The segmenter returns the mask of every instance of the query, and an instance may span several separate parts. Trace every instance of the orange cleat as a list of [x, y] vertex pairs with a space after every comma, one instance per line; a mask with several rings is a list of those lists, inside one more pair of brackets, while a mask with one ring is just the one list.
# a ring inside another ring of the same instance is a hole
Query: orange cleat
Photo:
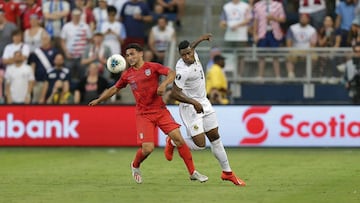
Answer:
[[240, 186], [246, 186], [246, 183], [235, 175], [233, 172], [222, 172], [221, 179], [225, 181], [225, 180], [233, 182], [235, 185]]
[[168, 161], [171, 161], [173, 158], [174, 147], [171, 142], [171, 138], [169, 137], [166, 138], [166, 143], [164, 151], [165, 156]]

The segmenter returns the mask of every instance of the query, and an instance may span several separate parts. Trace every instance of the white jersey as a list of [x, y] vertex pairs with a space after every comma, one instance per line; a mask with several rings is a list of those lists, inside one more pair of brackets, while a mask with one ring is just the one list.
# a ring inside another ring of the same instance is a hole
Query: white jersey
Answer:
[[28, 87], [30, 81], [34, 81], [34, 75], [32, 69], [29, 65], [25, 64], [22, 64], [21, 67], [17, 67], [17, 66], [13, 64], [8, 66], [5, 72], [5, 77], [6, 83], [10, 85], [10, 91], [13, 102], [18, 103], [24, 103], [27, 95]]
[[222, 16], [222, 20], [225, 20], [227, 24], [227, 28], [224, 36], [224, 40], [227, 41], [241, 41], [246, 42], [248, 39], [248, 26], [243, 26], [239, 27], [234, 30], [233, 31], [232, 27], [243, 22], [247, 19], [251, 19], [250, 7], [248, 3], [242, 2], [235, 3], [230, 1], [223, 6]]
[[192, 65], [188, 65], [181, 59], [179, 59], [176, 65], [176, 75], [175, 84], [180, 88], [181, 88], [183, 93], [187, 96], [194, 99], [199, 101], [199, 102], [206, 99], [205, 78], [203, 68], [201, 63], [198, 57], [197, 53], [195, 53], [195, 61]]
[[[202, 65], [200, 61], [196, 52], [195, 53], [195, 61], [192, 65], [188, 65], [181, 59], [179, 59], [176, 65], [176, 75], [175, 84], [180, 88], [181, 88], [183, 93], [188, 97], [196, 100], [203, 105], [204, 111], [209, 111], [209, 110], [213, 111], [210, 103], [207, 98], [205, 82], [205, 77]], [[187, 106], [192, 104], [187, 104], [181, 103], [182, 106]]]
[[176, 76], [175, 83], [182, 91], [186, 96], [196, 100], [203, 106], [204, 113], [196, 113], [195, 109], [192, 104], [184, 103], [180, 103], [179, 107], [180, 115], [184, 124], [187, 128], [188, 136], [195, 136], [200, 134], [204, 132], [207, 132], [217, 127], [218, 124], [215, 112], [209, 100], [207, 99], [205, 83], [205, 78], [203, 68], [196, 52], [195, 53], [195, 61], [192, 65], [188, 65], [181, 59], [179, 59], [176, 65]]
[[301, 49], [306, 49], [311, 47], [311, 44], [315, 44], [317, 40], [317, 33], [316, 29], [312, 26], [311, 25], [307, 25], [304, 27], [301, 26], [300, 23], [297, 23], [291, 26], [290, 26], [287, 38], [292, 40], [293, 44], [293, 48], [294, 47]]

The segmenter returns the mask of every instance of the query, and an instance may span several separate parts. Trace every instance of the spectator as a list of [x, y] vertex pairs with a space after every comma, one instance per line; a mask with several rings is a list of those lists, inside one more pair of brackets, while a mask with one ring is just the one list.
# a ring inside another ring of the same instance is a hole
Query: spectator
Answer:
[[[12, 41], [12, 34], [17, 28], [15, 24], [6, 20], [4, 10], [1, 10], [0, 8], [0, 33], [2, 33], [0, 43], [0, 56], [3, 56], [3, 53], [6, 45], [10, 44]], [[5, 66], [3, 63], [2, 57], [0, 57], [0, 104], [4, 102], [3, 93], [3, 86]]]
[[169, 48], [171, 43], [176, 42], [176, 35], [175, 31], [172, 26], [169, 26], [166, 17], [165, 18], [164, 16], [159, 18], [156, 25], [152, 27], [150, 32], [148, 41], [148, 45], [151, 51], [154, 53], [156, 61], [162, 64], [164, 63], [165, 56], [166, 50], [167, 52]]
[[5, 90], [6, 100], [7, 104], [29, 104], [31, 101], [31, 94], [33, 86], [34, 76], [30, 66], [24, 62], [24, 58], [25, 58], [20, 50], [14, 51], [13, 63], [6, 68], [5, 75]]
[[16, 25], [20, 26], [20, 15], [21, 13], [19, 7], [19, 3], [17, 3], [12, 0], [1, 0], [0, 3], [0, 8], [4, 13], [5, 17], [8, 22], [11, 22], [15, 24]]
[[80, 81], [77, 88], [76, 89], [74, 95], [74, 100], [76, 104], [87, 104], [94, 98], [95, 98], [99, 97], [104, 90], [108, 88], [109, 85], [106, 79], [100, 75], [99, 74], [99, 66], [95, 63], [91, 63], [88, 68], [87, 75], [83, 78]]
[[[339, 30], [340, 29], [335, 29], [334, 24], [334, 22], [331, 16], [326, 16], [324, 20], [323, 27], [321, 27], [318, 33], [318, 43], [319, 47], [331, 47], [336, 48], [340, 47], [341, 39], [341, 34]], [[337, 75], [336, 60], [336, 58], [330, 54], [328, 55], [330, 56], [323, 56], [319, 57], [319, 60], [320, 64], [319, 66], [320, 70], [320, 74], [319, 72], [320, 77], [331, 77], [329, 83], [333, 81]], [[325, 67], [329, 67], [330, 65], [331, 69], [331, 72], [326, 73], [325, 71]]]
[[[289, 30], [287, 34], [287, 39], [286, 44], [287, 42], [287, 47], [292, 47], [296, 49], [290, 53], [290, 56], [288, 57], [287, 64], [288, 78], [292, 79], [295, 78], [295, 73], [294, 64], [299, 58], [298, 56], [303, 56], [300, 58], [303, 58], [304, 54], [306, 54], [308, 48], [315, 47], [317, 43], [317, 33], [315, 28], [309, 24], [310, 20], [310, 18], [308, 14], [300, 14], [300, 22], [290, 26]], [[312, 65], [317, 58], [315, 54], [312, 54], [312, 58], [313, 62]]]
[[145, 23], [151, 23], [152, 21], [152, 17], [150, 14], [150, 10], [148, 6], [145, 2], [138, 0], [129, 0], [129, 1], [125, 3], [121, 12], [121, 20], [124, 24], [127, 36], [124, 42], [122, 53], [125, 53], [124, 48], [130, 43], [137, 43], [141, 45], [139, 46], [144, 46], [146, 37], [145, 34]]
[[15, 52], [17, 51], [21, 51], [21, 57], [23, 57], [23, 62], [26, 63], [30, 53], [30, 49], [28, 45], [24, 43], [23, 44], [22, 38], [23, 32], [19, 29], [18, 29], [12, 32], [12, 43], [6, 45], [2, 56], [3, 64], [8, 65], [13, 64], [15, 61]]
[[21, 27], [23, 31], [29, 28], [30, 28], [31, 24], [30, 23], [30, 16], [34, 14], [38, 15], [41, 20], [43, 16], [42, 13], [42, 11], [41, 6], [38, 5], [35, 0], [27, 0], [24, 2], [26, 2], [24, 10], [21, 14]]
[[309, 19], [309, 24], [311, 25], [317, 30], [322, 26], [324, 19], [326, 15], [326, 4], [325, 0], [300, 0], [299, 3], [299, 13], [305, 13], [309, 15], [310, 21]]
[[153, 22], [156, 22], [150, 26], [156, 25], [158, 18], [163, 17], [161, 16], [166, 16], [167, 19], [171, 21], [171, 17], [168, 15], [164, 13], [164, 8], [159, 4], [155, 4], [153, 9], [151, 10], [151, 14]]
[[[0, 9], [0, 31], [2, 34], [1, 33], [0, 48], [0, 56], [3, 56], [3, 52], [5, 48], [5, 46], [11, 43], [12, 43], [12, 33], [16, 30], [18, 29], [15, 24], [7, 20], [5, 16], [5, 11]], [[1, 57], [0, 60], [2, 59]], [[1, 64], [1, 60], [0, 63]], [[1, 65], [0, 66], [1, 68]]]
[[156, 59], [154, 54], [150, 49], [146, 49], [144, 50], [144, 54], [143, 58], [144, 56], [144, 61], [147, 62], [156, 62]]
[[340, 29], [341, 33], [341, 46], [343, 47], [347, 47], [350, 45], [346, 43], [349, 41], [347, 40], [351, 26], [352, 22], [355, 17], [356, 13], [355, 12], [355, 5], [356, 7], [354, 0], [344, 0], [346, 1], [341, 1], [336, 8], [335, 12], [337, 13], [335, 27], [336, 28]]
[[116, 21], [115, 16], [117, 12], [116, 8], [113, 6], [109, 6], [108, 9], [108, 21], [103, 24], [101, 32], [104, 34], [104, 44], [110, 47], [111, 53], [112, 54], [121, 54], [121, 47], [123, 44], [126, 37], [126, 31], [124, 25], [120, 22]]
[[353, 104], [360, 104], [360, 35], [359, 37], [360, 30], [360, 18], [356, 17], [353, 21], [352, 23], [351, 32], [351, 42], [353, 50], [353, 56], [351, 60], [348, 60], [345, 66], [345, 70], [344, 77], [345, 87], [348, 91], [351, 98]]
[[210, 53], [210, 57], [206, 67], [206, 70], [210, 69], [210, 68], [214, 63], [214, 57], [217, 55], [221, 55], [221, 49], [215, 46], [211, 48]]
[[97, 32], [93, 35], [92, 42], [86, 49], [82, 56], [81, 61], [81, 66], [82, 64], [84, 70], [87, 71], [86, 69], [89, 65], [93, 63], [97, 65], [99, 70], [100, 74], [104, 76], [105, 78], [110, 79], [110, 72], [105, 70], [107, 59], [107, 58], [111, 56], [111, 52], [110, 48], [106, 45], [104, 43], [104, 37], [102, 33]]
[[[249, 4], [238, 0], [232, 0], [224, 5], [221, 15], [220, 26], [221, 28], [226, 29], [224, 37], [225, 45], [227, 47], [237, 48], [246, 46], [248, 39], [248, 24], [252, 18]], [[238, 74], [241, 75], [244, 67], [244, 61], [243, 57], [239, 57], [239, 69]]]
[[52, 46], [51, 41], [50, 35], [46, 33], [46, 34], [42, 35], [41, 42], [41, 47], [35, 49], [33, 53], [30, 54], [28, 62], [31, 66], [34, 72], [35, 78], [34, 89], [33, 87], [32, 103], [37, 104], [44, 104], [45, 102], [47, 87], [46, 88], [47, 72], [50, 71], [54, 66], [54, 62], [55, 56], [59, 53], [57, 49]]
[[52, 92], [48, 98], [46, 103], [49, 104], [70, 104], [74, 103], [73, 101], [73, 97], [70, 91], [69, 90], [65, 91], [63, 90], [67, 87], [66, 86], [65, 82], [61, 80], [56, 80], [58, 81], [55, 81], [54, 87]]
[[52, 0], [45, 2], [43, 6], [43, 11], [45, 27], [50, 36], [55, 39], [57, 44], [59, 44], [59, 39], [61, 31], [62, 28], [67, 21], [67, 18], [70, 12], [70, 5], [67, 1], [63, 0]]
[[32, 14], [34, 15], [30, 16], [30, 21], [31, 27], [25, 30], [24, 35], [24, 43], [28, 44], [30, 48], [30, 53], [34, 51], [37, 48], [41, 46], [41, 40], [43, 35], [48, 34], [44, 28], [40, 26], [40, 23], [37, 14]]
[[96, 27], [95, 32], [100, 32], [102, 29], [103, 24], [108, 21], [107, 0], [98, 0], [98, 7], [95, 7], [93, 10], [93, 14], [95, 18], [96, 23]]
[[49, 101], [49, 99], [52, 93], [57, 92], [57, 87], [59, 86], [55, 86], [56, 81], [60, 80], [61, 82], [62, 80], [61, 88], [63, 95], [67, 94], [70, 90], [70, 70], [62, 65], [64, 65], [64, 57], [62, 54], [58, 53], [55, 57], [54, 62], [54, 67], [48, 71], [47, 78], [45, 86], [47, 87], [46, 92], [46, 101]]
[[206, 89], [207, 95], [209, 99], [212, 104], [229, 104], [228, 95], [229, 94], [228, 87], [227, 79], [223, 69], [225, 66], [225, 58], [221, 55], [216, 55], [214, 58], [214, 63], [211, 68], [207, 71], [206, 78]]
[[86, 48], [88, 42], [91, 37], [91, 33], [90, 28], [86, 23], [80, 23], [81, 11], [78, 9], [74, 9], [72, 12], [72, 21], [65, 24], [61, 31], [61, 46], [66, 58], [65, 61], [65, 66], [69, 68], [71, 73], [71, 78], [77, 80], [85, 75], [85, 71], [81, 66], [81, 58]]
[[349, 45], [350, 44], [354, 51], [355, 52], [356, 45], [360, 43], [360, 17], [359, 19], [358, 17], [353, 20], [349, 36], [348, 41]]
[[115, 7], [117, 12], [115, 16], [116, 16], [116, 19], [117, 21], [120, 20], [120, 13], [122, 9], [124, 4], [130, 0], [107, 0], [108, 7], [109, 6], [113, 6]]
[[172, 13], [176, 14], [176, 18], [175, 23], [177, 27], [181, 27], [181, 20], [184, 15], [185, 11], [185, 0], [157, 0], [157, 4], [161, 5], [163, 7], [165, 15], [166, 14], [172, 14]]
[[[280, 24], [281, 23], [285, 22], [286, 18], [285, 14], [284, 9], [281, 3], [274, 1], [262, 0], [255, 3], [254, 8], [254, 16], [255, 14], [254, 23], [254, 31], [253, 33], [254, 37], [254, 41], [258, 47], [265, 47], [276, 48], [280, 46], [280, 42], [283, 37], [283, 35]], [[274, 56], [273, 61], [273, 66], [276, 79], [281, 77], [280, 72], [280, 66], [278, 58]], [[265, 62], [264, 57], [259, 57], [259, 61], [258, 66], [259, 69], [258, 76], [260, 79], [264, 76]]]
[[91, 31], [95, 30], [95, 24], [96, 26], [95, 18], [93, 14], [92, 9], [87, 6], [85, 0], [75, 0], [75, 8], [80, 9], [78, 10], [82, 11], [81, 15], [80, 20], [81, 23], [85, 23], [89, 25]]

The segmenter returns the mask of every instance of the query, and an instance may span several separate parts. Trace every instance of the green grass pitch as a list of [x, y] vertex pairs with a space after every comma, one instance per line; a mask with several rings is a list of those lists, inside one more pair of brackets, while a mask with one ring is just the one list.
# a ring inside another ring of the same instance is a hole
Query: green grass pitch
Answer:
[[295, 202], [308, 203], [343, 203], [360, 202], [360, 148], [354, 148], [261, 148], [227, 148], [228, 156], [233, 170], [247, 183], [247, 187], [236, 187], [231, 183], [220, 179], [220, 167], [209, 149], [192, 153], [197, 169], [209, 177], [209, 181], [205, 183], [194, 182], [190, 181], [185, 166], [176, 151], [173, 161], [169, 162], [165, 160], [162, 148], [157, 148], [142, 165], [143, 184], [136, 184], [132, 179], [129, 165], [136, 152], [136, 148], [0, 148], [0, 203], [76, 203], [145, 202], [167, 203], [176, 202], [186, 203], [199, 202], [217, 202], [226, 203], [230, 202], [289, 203]]

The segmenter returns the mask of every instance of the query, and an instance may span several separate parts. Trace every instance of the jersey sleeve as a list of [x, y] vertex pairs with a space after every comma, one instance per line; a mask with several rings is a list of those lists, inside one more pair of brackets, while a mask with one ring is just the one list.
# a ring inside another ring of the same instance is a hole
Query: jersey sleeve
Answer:
[[128, 83], [125, 76], [127, 72], [125, 71], [124, 71], [119, 79], [115, 84], [115, 87], [119, 89], [126, 87]]
[[163, 65], [159, 63], [152, 63], [152, 65], [153, 69], [161, 75], [168, 75], [168, 74], [170, 70], [170, 68]]
[[184, 88], [186, 80], [187, 80], [188, 76], [188, 71], [186, 71], [186, 69], [178, 67], [176, 67], [176, 74], [175, 81], [174, 81], [176, 85], [177, 86], [182, 89]]

